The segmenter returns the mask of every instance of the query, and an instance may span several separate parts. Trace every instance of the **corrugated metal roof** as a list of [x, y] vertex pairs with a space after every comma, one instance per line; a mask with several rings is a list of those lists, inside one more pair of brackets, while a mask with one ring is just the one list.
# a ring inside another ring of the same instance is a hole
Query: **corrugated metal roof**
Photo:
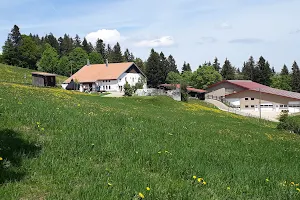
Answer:
[[44, 72], [32, 72], [33, 75], [37, 75], [46, 76], [58, 76], [55, 74], [48, 73]]

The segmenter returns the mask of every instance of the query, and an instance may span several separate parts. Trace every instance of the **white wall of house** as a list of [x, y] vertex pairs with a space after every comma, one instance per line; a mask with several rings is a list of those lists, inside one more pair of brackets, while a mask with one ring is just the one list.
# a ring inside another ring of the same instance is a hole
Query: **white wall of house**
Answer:
[[233, 99], [229, 98], [227, 99], [225, 99], [233, 105], [236, 106], [240, 106], [240, 99], [236, 98], [231, 98]]

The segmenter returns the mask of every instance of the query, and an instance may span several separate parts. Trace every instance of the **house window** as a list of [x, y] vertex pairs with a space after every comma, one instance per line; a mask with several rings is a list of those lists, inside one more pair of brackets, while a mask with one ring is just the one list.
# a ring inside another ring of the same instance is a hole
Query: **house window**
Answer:
[[248, 101], [248, 98], [245, 98], [246, 101]]
[[255, 106], [253, 105], [251, 105], [251, 108], [255, 108]]
[[111, 86], [109, 86], [109, 91], [111, 88]]
[[251, 98], [251, 100], [254, 100], [254, 98]]
[[109, 81], [110, 83], [110, 80]]
[[249, 106], [247, 105], [245, 105], [245, 108], [249, 108]]

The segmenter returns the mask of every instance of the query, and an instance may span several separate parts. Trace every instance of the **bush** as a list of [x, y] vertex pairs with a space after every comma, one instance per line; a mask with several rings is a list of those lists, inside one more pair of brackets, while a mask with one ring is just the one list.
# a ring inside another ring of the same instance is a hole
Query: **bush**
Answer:
[[185, 83], [181, 83], [180, 87], [181, 91], [181, 101], [186, 102], [188, 102], [188, 95], [187, 84]]
[[134, 92], [134, 89], [132, 88], [128, 82], [126, 82], [126, 84], [124, 86], [124, 90], [125, 96], [132, 96]]
[[287, 111], [283, 111], [285, 112], [282, 112], [279, 118], [280, 123], [278, 124], [277, 128], [279, 129], [291, 131], [295, 133], [300, 134], [300, 120], [299, 116], [288, 116], [288, 112]]

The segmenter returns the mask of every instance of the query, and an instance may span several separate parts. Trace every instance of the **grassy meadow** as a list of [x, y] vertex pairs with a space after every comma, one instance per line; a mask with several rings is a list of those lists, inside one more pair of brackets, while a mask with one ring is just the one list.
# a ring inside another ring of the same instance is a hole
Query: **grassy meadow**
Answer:
[[[0, 82], [0, 157], [0, 189], [1, 199], [142, 199], [212, 199], [300, 199], [300, 136], [277, 130], [276, 123], [262, 121], [226, 113], [196, 101], [187, 103], [176, 102], [166, 97], [124, 98], [103, 98], [98, 95], [91, 95], [67, 91], [56, 88], [38, 88], [16, 83]], [[5, 76], [1, 65], [1, 80]]]

